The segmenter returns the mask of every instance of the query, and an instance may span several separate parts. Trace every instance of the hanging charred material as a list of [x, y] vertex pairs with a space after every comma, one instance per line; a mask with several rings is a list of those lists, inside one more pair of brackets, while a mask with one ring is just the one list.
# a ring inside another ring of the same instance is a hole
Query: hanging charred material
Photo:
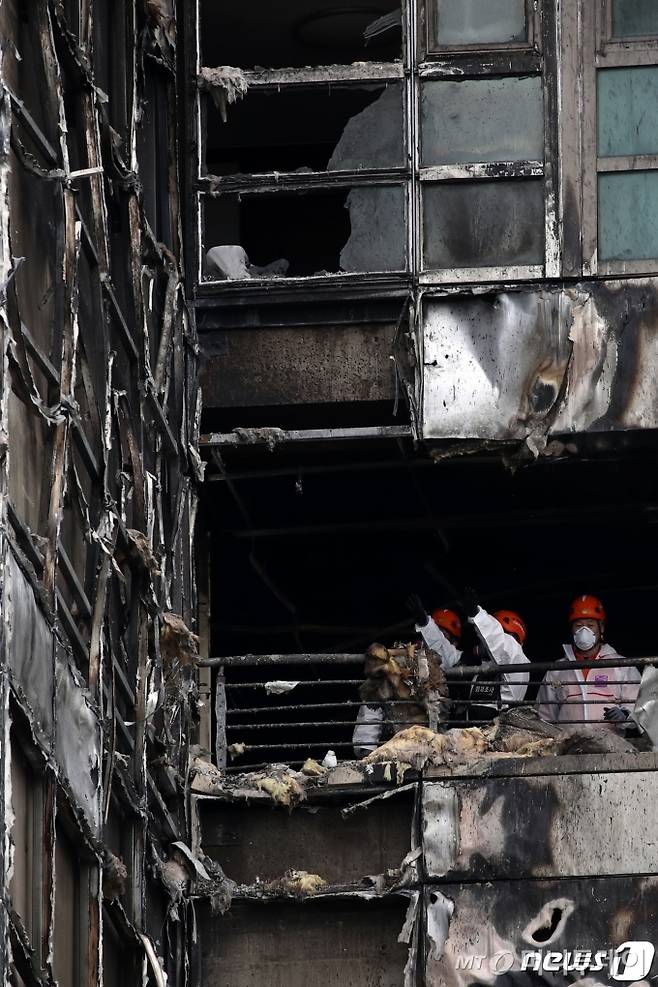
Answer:
[[93, 984], [182, 984], [187, 934], [172, 871], [178, 864], [171, 845], [186, 838], [182, 786], [196, 693], [191, 663], [196, 650], [191, 538], [198, 476], [195, 450], [198, 415], [195, 330], [183, 300], [176, 125], [176, 34], [173, 4], [140, 0], [72, 2], [5, 0], [0, 4], [0, 170], [1, 396], [0, 526], [2, 706], [2, 771], [5, 784], [2, 983]]

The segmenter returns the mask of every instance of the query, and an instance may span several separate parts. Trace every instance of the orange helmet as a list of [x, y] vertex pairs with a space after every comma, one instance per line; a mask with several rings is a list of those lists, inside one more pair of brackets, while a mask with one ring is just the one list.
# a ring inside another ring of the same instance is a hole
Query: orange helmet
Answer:
[[597, 598], [591, 595], [580, 595], [571, 604], [568, 618], [570, 623], [579, 619], [591, 619], [599, 621], [606, 621], [606, 613], [602, 602]]
[[461, 638], [462, 628], [460, 618], [453, 610], [443, 608], [435, 610], [432, 615], [432, 618], [437, 625], [457, 638]]
[[493, 614], [494, 618], [498, 621], [506, 632], [517, 636], [521, 644], [525, 642], [527, 631], [525, 623], [517, 613], [509, 610], [499, 610]]

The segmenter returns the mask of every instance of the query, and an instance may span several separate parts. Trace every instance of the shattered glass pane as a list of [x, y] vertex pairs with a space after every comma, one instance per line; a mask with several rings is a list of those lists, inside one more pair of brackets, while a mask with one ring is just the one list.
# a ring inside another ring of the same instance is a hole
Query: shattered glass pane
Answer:
[[263, 0], [235, 3], [202, 0], [200, 7], [200, 34], [203, 64], [207, 66], [232, 66], [249, 69], [258, 67], [289, 68], [318, 65], [349, 64], [356, 62], [384, 62], [399, 59], [402, 53], [400, 0], [379, 0], [374, 4], [344, 0], [339, 4], [331, 4], [324, 0], [297, 0], [290, 2]]
[[544, 142], [542, 80], [538, 75], [521, 78], [426, 82], [421, 90], [422, 166], [456, 163], [531, 160], [544, 160]]
[[353, 188], [347, 198], [346, 207], [349, 211], [351, 234], [340, 253], [340, 268], [346, 272], [383, 272], [405, 270], [405, 219], [406, 203], [405, 188], [401, 186], [371, 186]]
[[599, 256], [601, 260], [658, 259], [658, 171], [632, 172], [620, 172], [600, 175], [598, 184], [599, 206]]
[[306, 87], [300, 89], [251, 91], [243, 99], [229, 106], [225, 123], [212, 98], [208, 100], [205, 156], [207, 172], [217, 175], [261, 173], [271, 171], [289, 172], [351, 170], [370, 168], [395, 168], [404, 166], [404, 125], [402, 84], [342, 87], [334, 85]]
[[433, 183], [424, 187], [424, 268], [429, 269], [542, 264], [544, 257], [544, 205], [543, 180], [503, 181], [489, 182]]
[[343, 272], [366, 272], [397, 271], [406, 269], [406, 187], [402, 185], [376, 185], [291, 192], [270, 192], [231, 194], [206, 198], [204, 205], [205, 248], [204, 275], [211, 280], [241, 280], [317, 276]]
[[658, 5], [655, 0], [613, 0], [612, 13], [612, 33], [614, 38], [626, 38], [635, 37], [658, 36]]
[[600, 70], [597, 74], [598, 102], [597, 114], [598, 126], [598, 153], [602, 156], [613, 156], [658, 153], [658, 67], [635, 67], [631, 68]]
[[525, 0], [435, 0], [436, 8], [437, 37], [439, 45], [446, 46], [523, 42], [527, 40], [527, 29]]

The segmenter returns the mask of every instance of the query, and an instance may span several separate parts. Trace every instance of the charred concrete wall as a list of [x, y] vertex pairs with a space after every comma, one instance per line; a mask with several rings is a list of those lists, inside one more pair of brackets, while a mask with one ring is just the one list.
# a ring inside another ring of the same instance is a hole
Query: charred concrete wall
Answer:
[[[618, 980], [615, 956], [630, 941], [654, 943], [658, 856], [646, 833], [652, 825], [652, 794], [657, 782], [655, 753], [507, 757], [499, 759], [461, 754], [449, 765], [414, 771], [402, 762], [344, 763], [333, 769], [295, 772], [280, 767], [259, 773], [227, 776], [198, 761], [193, 781], [192, 823], [194, 852], [209, 854], [212, 884], [195, 892], [202, 983], [305, 985], [319, 975], [329, 984], [447, 987], [523, 983], [538, 973], [536, 982], [567, 984], [572, 971], [592, 965], [591, 982], [602, 984]], [[649, 977], [656, 960], [649, 954], [647, 967], [635, 971]]]
[[[649, 11], [629, 12], [623, 0], [522, 1], [506, 7], [424, 0], [380, 4], [373, 14], [355, 4], [336, 11], [318, 1], [285, 9], [274, 36], [267, 5], [257, 0], [252, 15], [201, 0], [187, 12], [186, 80], [190, 117], [187, 157], [189, 288], [202, 312], [210, 405], [221, 408], [309, 404], [308, 379], [320, 375], [325, 383], [310, 390], [322, 402], [345, 403], [344, 389], [326, 387], [328, 379], [346, 382], [361, 402], [390, 400], [390, 355], [401, 370], [412, 353], [406, 388], [415, 435], [438, 443], [454, 439], [526, 442], [534, 456], [543, 452], [549, 435], [654, 429], [657, 421], [651, 384], [655, 367], [657, 242], [654, 219], [658, 150], [653, 108], [658, 90], [657, 26]], [[394, 316], [384, 331], [366, 328], [365, 307], [386, 298], [410, 303], [399, 333]], [[317, 307], [305, 320], [283, 315], [277, 335], [258, 322], [261, 301], [282, 314], [293, 296]], [[214, 332], [213, 308], [233, 307], [234, 321], [226, 335]], [[249, 327], [256, 367], [246, 375], [240, 327]], [[321, 309], [326, 300], [344, 307], [332, 333]], [[351, 381], [365, 370], [378, 385], [369, 390]], [[271, 388], [262, 363], [274, 366], [279, 387]], [[235, 385], [221, 391], [233, 363], [238, 371]], [[325, 333], [341, 351], [341, 362], [332, 346], [315, 338]]]
[[191, 667], [196, 650], [191, 542], [199, 467], [195, 446], [198, 415], [195, 329], [184, 304], [178, 165], [175, 9], [170, 0], [4, 0], [0, 5], [0, 147], [1, 419], [0, 503], [2, 772], [4, 787], [2, 898], [2, 983], [78, 985], [133, 983], [184, 984], [186, 945], [185, 912], [175, 910], [186, 882], [183, 782], [197, 697]]

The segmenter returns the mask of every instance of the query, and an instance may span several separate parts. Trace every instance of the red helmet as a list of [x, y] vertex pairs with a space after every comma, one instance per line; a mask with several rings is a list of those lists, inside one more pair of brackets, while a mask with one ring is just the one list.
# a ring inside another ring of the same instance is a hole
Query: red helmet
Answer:
[[591, 619], [599, 621], [606, 621], [606, 613], [602, 602], [594, 596], [590, 595], [581, 595], [572, 602], [569, 612], [569, 621], [570, 623], [579, 619]]
[[493, 614], [494, 618], [498, 621], [506, 632], [515, 635], [522, 645], [524, 643], [527, 635], [526, 625], [520, 616], [515, 612], [508, 610], [499, 610]]
[[443, 608], [435, 610], [432, 615], [432, 618], [437, 625], [457, 638], [461, 638], [462, 628], [459, 616], [452, 610]]

